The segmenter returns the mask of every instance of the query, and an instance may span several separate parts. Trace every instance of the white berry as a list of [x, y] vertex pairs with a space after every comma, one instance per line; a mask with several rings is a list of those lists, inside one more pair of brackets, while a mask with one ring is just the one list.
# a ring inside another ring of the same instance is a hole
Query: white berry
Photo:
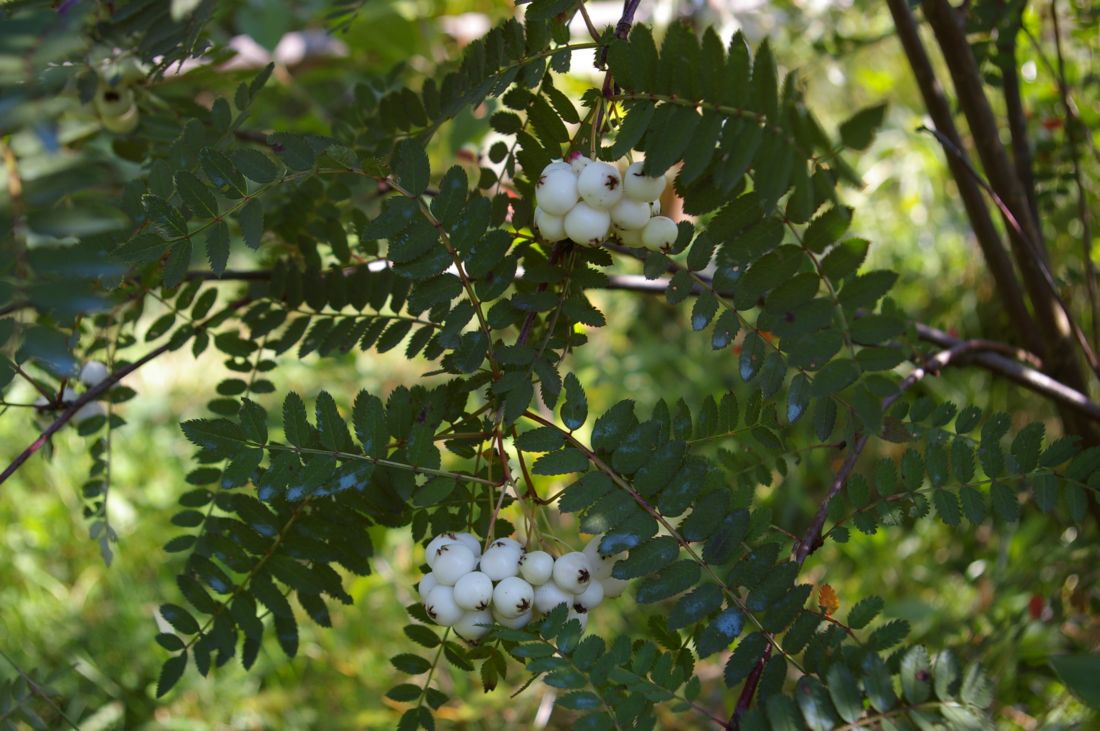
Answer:
[[494, 619], [491, 613], [488, 609], [464, 612], [460, 618], [453, 626], [456, 633], [468, 641], [475, 642], [490, 632]]
[[582, 552], [570, 552], [556, 559], [553, 571], [553, 578], [555, 583], [564, 590], [573, 594], [580, 594], [586, 589], [591, 579], [591, 567], [587, 557]]
[[621, 175], [616, 167], [601, 161], [592, 161], [577, 177], [577, 190], [581, 198], [591, 206], [608, 211], [619, 202], [623, 195], [623, 187]]
[[458, 579], [454, 586], [454, 598], [457, 605], [466, 610], [479, 610], [486, 609], [492, 601], [494, 588], [492, 580], [485, 574], [479, 571], [471, 571]]
[[74, 413], [73, 418], [74, 423], [79, 424], [93, 418], [106, 415], [106, 410], [101, 403], [92, 401], [83, 405]]
[[597, 245], [606, 239], [609, 233], [611, 220], [608, 211], [594, 208], [582, 202], [575, 205], [564, 218], [564, 226], [567, 236], [575, 242], [581, 244]]
[[646, 225], [642, 232], [642, 243], [647, 248], [656, 250], [674, 244], [678, 236], [678, 228], [674, 221], [664, 216], [654, 216]]
[[603, 585], [598, 581], [589, 581], [588, 587], [574, 599], [573, 608], [581, 607], [587, 611], [597, 606], [603, 601], [605, 594]]
[[498, 583], [493, 591], [493, 609], [503, 617], [514, 618], [531, 609], [534, 599], [534, 590], [530, 584], [521, 578], [513, 576], [503, 579]]
[[610, 211], [612, 221], [617, 229], [632, 230], [640, 230], [646, 225], [650, 218], [650, 211], [649, 204], [628, 198], [623, 198]]
[[428, 593], [439, 584], [433, 573], [427, 573], [421, 580], [418, 585], [418, 592], [422, 601], [426, 601]]
[[78, 396], [74, 389], [70, 387], [65, 387], [62, 392], [61, 400], [63, 404], [69, 404], [77, 400]]
[[534, 223], [535, 227], [541, 235], [542, 239], [550, 243], [555, 243], [567, 238], [564, 226], [564, 217], [551, 215], [537, 206], [534, 212]]
[[599, 551], [599, 545], [603, 539], [603, 535], [598, 535], [590, 541], [586, 546], [583, 553], [588, 558], [592, 571], [593, 578], [600, 580], [610, 576], [613, 567], [617, 560], [616, 555], [608, 556], [602, 555]]
[[660, 199], [654, 199], [656, 200], [649, 201], [648, 204], [651, 216], [655, 216], [660, 215], [661, 211], [661, 204]]
[[557, 170], [562, 170], [572, 172], [574, 172], [571, 164], [560, 159], [555, 159], [542, 170], [541, 174], [544, 175]]
[[579, 152], [575, 152], [570, 155], [567, 158], [571, 166], [572, 171], [578, 176], [592, 161], [591, 159]]
[[632, 230], [615, 228], [614, 232], [621, 242], [626, 246], [641, 247], [642, 243], [641, 234], [641, 229], [636, 229]]
[[435, 561], [438, 557], [438, 549], [444, 545], [458, 542], [454, 533], [444, 533], [432, 539], [425, 548], [425, 561], [430, 567], [434, 568]]
[[515, 617], [506, 617], [495, 611], [492, 614], [493, 618], [498, 624], [511, 629], [521, 629], [527, 625], [532, 620], [532, 611], [528, 610]]
[[578, 179], [572, 172], [559, 169], [540, 175], [536, 185], [536, 197], [537, 205], [548, 213], [559, 216], [565, 215], [578, 201]]
[[616, 598], [622, 595], [630, 583], [612, 576], [609, 576], [598, 581], [603, 586], [605, 598]]
[[480, 570], [495, 582], [518, 575], [519, 561], [522, 554], [520, 550], [508, 545], [497, 546], [495, 542], [484, 553], [480, 562]]
[[463, 614], [463, 610], [456, 604], [454, 600], [452, 587], [440, 585], [433, 588], [429, 593], [424, 603], [427, 614], [434, 622], [442, 626], [451, 626], [457, 622]]
[[79, 380], [90, 388], [98, 385], [108, 378], [109, 374], [109, 370], [105, 364], [99, 361], [89, 361], [83, 367], [79, 375]]
[[546, 614], [550, 612], [557, 606], [561, 604], [572, 605], [575, 596], [566, 592], [553, 582], [549, 582], [535, 588], [534, 593], [534, 604], [536, 609], [541, 613]]
[[481, 543], [474, 535], [467, 532], [460, 532], [458, 533], [448, 534], [456, 541], [470, 549], [473, 554], [478, 557], [482, 554]]
[[567, 616], [567, 621], [575, 619], [580, 623], [580, 627], [582, 632], [586, 629], [588, 621], [589, 615], [587, 611], [579, 611], [575, 608], [571, 607]]
[[659, 198], [665, 189], [666, 183], [664, 176], [652, 177], [643, 175], [643, 162], [635, 162], [628, 167], [623, 177], [624, 195], [637, 201], [648, 202]]
[[438, 550], [433, 571], [439, 584], [446, 586], [453, 586], [460, 578], [474, 570], [477, 565], [477, 559], [469, 549], [460, 543], [456, 542], [442, 545]]
[[554, 560], [551, 555], [543, 551], [535, 551], [524, 554], [520, 559], [519, 568], [520, 575], [532, 585], [537, 587], [551, 580], [553, 570]]
[[494, 540], [490, 545], [490, 547], [502, 548], [505, 547], [522, 553], [525, 550], [523, 544], [522, 544], [514, 539], [506, 537], [502, 537]]

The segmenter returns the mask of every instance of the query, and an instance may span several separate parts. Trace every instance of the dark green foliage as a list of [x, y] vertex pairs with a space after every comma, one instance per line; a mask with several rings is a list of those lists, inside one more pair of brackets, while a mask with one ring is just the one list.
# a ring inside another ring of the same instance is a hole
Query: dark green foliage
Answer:
[[[850, 236], [854, 212], [842, 202], [842, 185], [857, 182], [840, 154], [867, 148], [886, 111], [878, 105], [854, 113], [832, 137], [820, 127], [766, 40], [753, 51], [739, 33], [728, 42], [674, 23], [658, 45], [649, 26], [636, 23], [627, 38], [601, 37], [612, 79], [605, 95], [570, 99], [548, 71], [568, 68], [570, 51], [559, 15], [576, 12], [573, 2], [534, 0], [523, 23], [507, 19], [470, 44], [458, 62], [412, 91], [399, 67], [387, 79], [368, 78], [333, 115], [333, 134], [237, 134], [271, 68], [181, 126], [171, 123], [130, 162], [142, 163], [103, 227], [110, 237], [77, 236], [93, 255], [74, 264], [60, 245], [34, 248], [24, 277], [68, 292], [28, 302], [42, 317], [33, 324], [0, 318], [0, 344], [59, 383], [75, 376], [83, 349], [76, 315], [94, 317], [99, 329], [139, 321], [147, 296], [165, 308], [140, 335], [150, 347], [215, 349], [232, 375], [212, 384], [208, 414], [182, 422], [183, 436], [197, 448], [165, 548], [178, 566], [178, 594], [161, 603], [158, 642], [168, 653], [155, 688], [164, 696], [192, 665], [203, 676], [237, 656], [249, 668], [270, 636], [289, 658], [301, 649], [300, 620], [326, 627], [351, 599], [348, 578], [371, 572], [371, 530], [407, 529], [418, 542], [447, 529], [508, 535], [500, 510], [518, 501], [526, 519], [554, 504], [586, 534], [597, 534], [648, 623], [612, 639], [588, 634], [560, 608], [519, 631], [497, 627], [480, 645], [464, 646], [414, 604], [403, 632], [412, 649], [389, 659], [395, 670], [424, 681], [396, 683], [386, 697], [407, 706], [399, 728], [434, 727], [433, 712], [449, 699], [429, 682], [441, 659], [493, 690], [515, 664], [554, 687], [574, 729], [654, 728], [657, 703], [688, 713], [703, 690], [694, 662], [729, 650], [722, 679], [731, 690], [760, 681], [742, 728], [826, 729], [842, 723], [978, 726], [995, 688], [975, 663], [962, 670], [952, 654], [905, 646], [907, 620], [875, 621], [887, 604], [875, 595], [853, 599], [843, 624], [809, 601], [814, 588], [783, 524], [809, 523], [781, 482], [812, 449], [851, 450], [862, 436], [898, 443], [889, 454], [839, 477], [822, 536], [839, 542], [930, 515], [961, 531], [992, 518], [1012, 524], [1028, 506], [1083, 522], [1100, 470], [1100, 452], [1066, 436], [1049, 442], [1038, 421], [1010, 433], [1010, 417], [899, 394], [899, 364], [922, 359], [904, 316], [888, 297], [897, 273], [862, 269], [870, 243]], [[727, 392], [640, 413], [631, 399], [603, 410], [596, 389], [574, 370], [570, 355], [616, 313], [597, 310], [589, 293], [609, 286], [619, 250], [546, 243], [531, 231], [533, 185], [542, 166], [574, 149], [614, 161], [640, 150], [647, 174], [677, 170], [674, 186], [693, 218], [672, 249], [645, 258], [647, 277], [668, 276], [666, 299], [716, 351], [735, 350]], [[419, 385], [378, 393], [276, 394], [267, 374], [283, 360], [339, 359], [356, 350], [430, 363]], [[500, 169], [439, 165], [439, 128], [484, 104], [491, 110], [482, 126], [509, 138], [487, 152]], [[80, 427], [90, 439], [93, 468], [83, 492], [92, 533], [109, 559], [107, 437], [124, 421], [113, 414]], [[139, 35], [141, 54], [170, 64], [195, 45], [212, 2], [185, 19]], [[216, 282], [240, 256], [268, 267], [230, 299]], [[17, 277], [0, 264], [0, 304], [6, 304]], [[22, 690], [0, 687], [1, 699], [26, 700]], [[33, 88], [37, 105], [58, 89]], [[117, 388], [109, 398], [119, 404], [133, 394]], [[355, 14], [342, 1], [332, 19]], [[0, 387], [14, 371], [0, 362]]]

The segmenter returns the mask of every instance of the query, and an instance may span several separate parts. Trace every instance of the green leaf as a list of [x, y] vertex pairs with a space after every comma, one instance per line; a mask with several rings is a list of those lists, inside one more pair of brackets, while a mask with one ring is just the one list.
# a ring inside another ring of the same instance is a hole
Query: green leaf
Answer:
[[1060, 679], [1075, 696], [1094, 710], [1100, 710], [1100, 685], [1096, 681], [1100, 674], [1100, 653], [1087, 654], [1052, 656], [1048, 660]]
[[189, 635], [199, 632], [199, 625], [192, 615], [184, 608], [178, 605], [172, 604], [164, 604], [160, 606], [160, 615], [175, 629], [181, 633]]
[[802, 373], [797, 373], [792, 379], [788, 389], [787, 410], [787, 420], [789, 424], [794, 424], [802, 417], [809, 403], [811, 386], [809, 379]]
[[252, 198], [238, 213], [238, 220], [245, 243], [252, 249], [259, 248], [264, 230], [264, 213], [263, 206], [258, 198]]
[[882, 598], [877, 596], [869, 596], [864, 598], [855, 604], [850, 611], [848, 617], [848, 625], [853, 629], [861, 629], [869, 624], [878, 614], [884, 606], [884, 602]]
[[914, 646], [906, 653], [901, 662], [900, 671], [903, 693], [908, 703], [915, 705], [925, 702], [931, 695], [932, 684], [931, 663], [927, 652], [923, 646]]
[[758, 48], [752, 71], [752, 108], [765, 114], [770, 120], [775, 121], [778, 116], [778, 86], [776, 64], [771, 50], [769, 41], [765, 39]]
[[187, 666], [188, 656], [186, 651], [167, 660], [162, 667], [158, 680], [156, 692], [156, 697], [160, 698], [169, 692], [178, 682]]
[[975, 663], [968, 667], [961, 686], [960, 695], [963, 702], [984, 709], [991, 705], [994, 699], [994, 686], [979, 664]]
[[181, 428], [186, 436], [192, 443], [214, 456], [225, 457], [230, 457], [248, 446], [244, 435], [238, 425], [225, 419], [198, 419], [181, 423]]
[[1011, 451], [1016, 458], [1018, 472], [1027, 473], [1032, 471], [1037, 467], [1043, 438], [1045, 434], [1045, 426], [1040, 422], [1034, 422], [1027, 425], [1019, 431], [1012, 444]]
[[679, 555], [679, 544], [670, 536], [662, 536], [650, 540], [631, 550], [627, 557], [616, 562], [611, 573], [617, 578], [625, 580], [637, 578], [656, 572], [673, 562]]
[[430, 670], [432, 666], [428, 660], [417, 655], [409, 653], [402, 653], [390, 658], [391, 664], [399, 671], [411, 675], [416, 675], [424, 673]]
[[205, 247], [207, 259], [213, 271], [220, 276], [226, 270], [229, 252], [229, 232], [227, 224], [223, 221], [218, 221], [211, 226], [207, 232]]
[[245, 177], [261, 184], [272, 183], [278, 176], [280, 171], [278, 166], [266, 155], [254, 148], [240, 148], [233, 153], [233, 161], [237, 168]]
[[588, 408], [586, 395], [580, 383], [575, 374], [569, 372], [564, 379], [564, 386], [566, 399], [561, 408], [561, 417], [563, 422], [569, 430], [575, 430], [581, 427], [587, 418]]
[[284, 398], [283, 411], [284, 429], [287, 440], [295, 446], [308, 446], [312, 432], [307, 420], [305, 406], [300, 396], [292, 392]]
[[422, 146], [411, 139], [403, 139], [395, 147], [391, 165], [399, 185], [412, 195], [422, 195], [427, 188], [430, 176], [430, 168], [427, 156]]
[[795, 695], [807, 726], [814, 731], [828, 731], [839, 724], [828, 690], [817, 679], [808, 675], [800, 678], [795, 688]]
[[849, 723], [855, 723], [862, 715], [864, 710], [862, 699], [856, 679], [848, 668], [839, 661], [831, 665], [827, 675], [827, 687], [833, 703], [843, 720]]
[[209, 147], [201, 151], [199, 157], [203, 170], [213, 186], [224, 196], [234, 199], [243, 198], [247, 193], [247, 185], [244, 178], [233, 163], [223, 154]]
[[741, 611], [735, 607], [729, 607], [716, 616], [707, 626], [699, 636], [696, 642], [696, 649], [700, 659], [727, 648], [740, 634], [744, 626], [745, 618]]
[[760, 632], [755, 632], [742, 639], [734, 650], [726, 664], [724, 671], [724, 678], [727, 686], [732, 688], [746, 678], [761, 657], [768, 642], [766, 636]]
[[636, 602], [640, 604], [653, 603], [676, 595], [689, 588], [698, 581], [700, 574], [700, 567], [695, 561], [684, 559], [668, 566], [655, 575], [639, 583], [635, 596]]
[[279, 132], [271, 135], [268, 140], [271, 147], [291, 170], [300, 171], [308, 171], [314, 166], [316, 156], [310, 141], [300, 134]]
[[838, 301], [847, 308], [870, 307], [892, 287], [897, 278], [897, 273], [886, 270], [875, 270], [859, 276], [849, 281], [838, 294]]
[[859, 376], [860, 370], [852, 359], [837, 359], [828, 363], [818, 371], [811, 386], [811, 394], [816, 398], [832, 395], [853, 383]]
[[839, 130], [841, 141], [845, 146], [855, 150], [862, 150], [867, 148], [873, 139], [875, 133], [883, 121], [886, 109], [885, 103], [861, 109], [841, 124]]
[[217, 216], [219, 212], [216, 199], [206, 186], [193, 174], [184, 170], [176, 171], [174, 179], [176, 189], [182, 200], [195, 215], [204, 218], [212, 218]]
[[266, 410], [251, 400], [244, 398], [241, 404], [241, 408], [238, 414], [244, 434], [251, 441], [261, 445], [266, 444], [268, 437]]
[[588, 460], [585, 454], [576, 448], [567, 448], [557, 452], [547, 454], [537, 460], [531, 469], [532, 473], [543, 475], [555, 475], [579, 472], [585, 471], [588, 467]]
[[864, 689], [872, 707], [881, 712], [887, 712], [893, 709], [898, 701], [893, 685], [889, 670], [884, 662], [878, 655], [869, 654], [863, 662], [863, 677]]
[[954, 654], [949, 650], [943, 650], [937, 657], [934, 672], [934, 687], [936, 695], [941, 701], [947, 701], [953, 699], [958, 692], [961, 685], [960, 672], [958, 662]]
[[683, 628], [700, 621], [721, 607], [723, 599], [723, 594], [721, 589], [717, 584], [705, 583], [681, 598], [674, 606], [668, 616], [667, 621], [668, 627], [673, 630]]
[[[838, 241], [848, 229], [852, 216], [852, 209], [847, 207], [831, 207], [814, 218], [809, 225], [803, 235], [803, 244], [811, 251], [815, 253], [821, 253], [831, 244]], [[858, 245], [853, 252], [840, 247], [853, 259], [859, 251]], [[833, 267], [837, 268], [839, 262], [834, 262]], [[857, 261], [863, 261], [860, 255]], [[862, 248], [865, 256], [866, 248]]]

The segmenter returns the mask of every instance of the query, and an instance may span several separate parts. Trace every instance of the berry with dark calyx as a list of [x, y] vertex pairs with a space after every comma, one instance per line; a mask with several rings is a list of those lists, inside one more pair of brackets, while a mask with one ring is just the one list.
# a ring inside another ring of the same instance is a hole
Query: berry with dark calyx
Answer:
[[463, 616], [463, 609], [456, 604], [454, 600], [452, 587], [440, 585], [433, 588], [428, 594], [424, 602], [425, 610], [430, 618], [437, 624], [441, 626], [452, 626]]
[[493, 611], [506, 618], [514, 618], [530, 610], [534, 601], [534, 591], [530, 584], [518, 577], [508, 577], [499, 582], [493, 590]]
[[564, 224], [564, 217], [550, 214], [540, 208], [536, 207], [534, 214], [534, 225], [543, 240], [549, 243], [554, 243], [564, 240], [568, 237], [565, 231]]
[[642, 232], [642, 243], [647, 249], [658, 250], [670, 246], [675, 243], [679, 233], [676, 223], [664, 216], [654, 216], [646, 225]]
[[599, 605], [603, 600], [605, 596], [604, 588], [600, 581], [594, 580], [589, 582], [588, 586], [581, 594], [577, 595], [573, 604], [574, 608], [578, 607], [582, 607], [587, 611]]
[[623, 177], [623, 186], [625, 196], [634, 200], [648, 203], [659, 198], [667, 185], [664, 176], [654, 177], [644, 175], [642, 171], [644, 166], [643, 162], [636, 162], [628, 166]]
[[553, 573], [553, 580], [560, 588], [575, 595], [584, 592], [592, 578], [590, 564], [587, 557], [582, 552], [571, 552], [559, 557], [555, 562]]
[[489, 633], [494, 622], [494, 617], [488, 609], [465, 611], [453, 627], [454, 631], [461, 637], [470, 642], [476, 642]]
[[481, 542], [473, 535], [467, 532], [459, 532], [447, 534], [454, 540], [470, 549], [476, 558], [482, 554]]
[[434, 567], [435, 562], [438, 557], [438, 549], [445, 544], [456, 543], [459, 542], [455, 533], [444, 533], [437, 536], [430, 541], [425, 548], [425, 561], [429, 567]]
[[583, 608], [579, 609], [575, 606], [571, 606], [567, 615], [567, 621], [576, 619], [580, 623], [580, 627], [582, 632], [586, 629], [589, 617], [589, 613], [585, 610]]
[[437, 550], [437, 556], [433, 570], [439, 585], [453, 586], [460, 578], [474, 570], [478, 562], [473, 553], [465, 545], [455, 542], [442, 545]]
[[534, 587], [540, 586], [551, 580], [553, 571], [554, 560], [551, 555], [543, 551], [534, 551], [523, 554], [519, 563], [519, 574]]
[[479, 571], [471, 571], [463, 576], [455, 583], [453, 591], [456, 604], [465, 610], [480, 610], [488, 608], [492, 601], [494, 589], [492, 580], [485, 574]]
[[575, 599], [574, 595], [565, 591], [553, 581], [534, 588], [534, 606], [541, 613], [546, 614], [550, 612], [557, 606], [561, 604], [571, 605]]
[[593, 161], [585, 167], [577, 177], [577, 191], [584, 202], [593, 207], [604, 210], [610, 210], [623, 198], [623, 185], [621, 176], [616, 166], [600, 161]]
[[560, 169], [541, 174], [536, 183], [536, 200], [538, 207], [552, 215], [562, 216], [568, 213], [578, 201], [578, 183], [577, 176], [570, 171]]
[[497, 545], [495, 541], [485, 552], [481, 558], [480, 565], [480, 570], [487, 575], [495, 582], [518, 575], [520, 558], [522, 554], [521, 550], [508, 544]]
[[610, 211], [612, 221], [616, 229], [625, 230], [642, 230], [650, 219], [650, 209], [648, 203], [636, 201], [628, 198], [623, 198]]
[[565, 217], [564, 222], [565, 234], [577, 244], [598, 245], [606, 239], [610, 230], [611, 218], [607, 211], [594, 208], [582, 202], [575, 205]]

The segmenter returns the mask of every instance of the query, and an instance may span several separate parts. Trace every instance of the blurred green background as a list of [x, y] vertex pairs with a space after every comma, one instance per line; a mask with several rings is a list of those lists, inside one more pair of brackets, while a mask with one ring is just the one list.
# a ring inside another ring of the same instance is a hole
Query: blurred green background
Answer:
[[[129, 424], [112, 436], [110, 518], [118, 534], [114, 563], [106, 568], [83, 519], [80, 489], [89, 468], [88, 442], [68, 428], [55, 438], [49, 454], [35, 457], [0, 490], [0, 646], [0, 679], [14, 676], [14, 666], [45, 670], [80, 729], [390, 729], [404, 707], [383, 697], [397, 676], [387, 658], [416, 648], [401, 633], [421, 557], [405, 529], [375, 534], [374, 575], [349, 582], [355, 605], [334, 611], [332, 631], [303, 622], [301, 650], [293, 662], [266, 648], [250, 673], [233, 661], [204, 680], [191, 671], [162, 703], [152, 699], [163, 652], [154, 642], [156, 605], [175, 599], [176, 558], [160, 549], [179, 529], [169, 523], [191, 455], [177, 422], [205, 415], [203, 403], [225, 371], [213, 351], [195, 361], [185, 349], [155, 361], [125, 381], [139, 396], [119, 408]], [[813, 108], [829, 128], [860, 106], [889, 101], [886, 125], [872, 147], [855, 162], [867, 185], [848, 197], [857, 210], [852, 233], [872, 240], [870, 264], [902, 273], [893, 297], [915, 318], [958, 333], [996, 337], [1009, 327], [995, 301], [934, 139], [916, 132], [924, 112], [884, 10], [874, 1], [703, 2], [644, 1], [638, 19], [664, 25], [678, 19], [719, 26], [724, 37], [742, 27], [754, 43], [769, 32], [782, 67], [799, 69]], [[1058, 683], [1045, 658], [1057, 652], [1100, 644], [1095, 525], [1082, 533], [1026, 508], [1019, 525], [956, 532], [930, 520], [827, 546], [808, 567], [809, 579], [834, 587], [844, 613], [856, 599], [873, 591], [888, 599], [885, 615], [913, 622], [911, 641], [954, 647], [965, 657], [983, 656], [998, 688], [997, 724], [1006, 728], [1085, 728], [1097, 721]], [[344, 55], [311, 57], [279, 68], [258, 103], [254, 127], [327, 132], [326, 101], [343, 95], [358, 75], [383, 74], [400, 63], [409, 79], [429, 73], [492, 23], [516, 12], [511, 3], [482, 0], [370, 0], [337, 38]], [[737, 387], [735, 351], [711, 352], [708, 339], [690, 333], [687, 311], [646, 296], [606, 291], [598, 302], [609, 321], [569, 363], [586, 385], [594, 414], [628, 396], [645, 412], [659, 398], [692, 402]], [[510, 697], [525, 681], [517, 667], [492, 694], [484, 694], [475, 676], [444, 667], [438, 681], [460, 699], [439, 710], [441, 727], [497, 729], [569, 728], [569, 715], [551, 708], [554, 690], [537, 682]], [[292, 388], [308, 399], [324, 386], [346, 408], [360, 387], [382, 394], [421, 375], [396, 352], [328, 358], [285, 359], [271, 376], [277, 388], [268, 407]], [[326, 3], [254, 0], [221, 4], [213, 32], [220, 44], [242, 35], [255, 40], [251, 53], [271, 52], [287, 32], [325, 28]], [[788, 473], [758, 491], [782, 529], [799, 532], [831, 477], [836, 451], [823, 448], [790, 455]], [[1056, 424], [1046, 403], [977, 370], [954, 370], [921, 386], [941, 398], [1012, 411]], [[1056, 87], [1030, 46], [1021, 47], [1024, 87], [1042, 155], [1044, 119], [1057, 114]], [[484, 154], [488, 114], [462, 115], [436, 138], [434, 169], [471, 144]], [[0, 453], [14, 457], [37, 428], [27, 409], [9, 409], [0, 419]], [[645, 626], [628, 594], [594, 613], [594, 626], [612, 635], [620, 628]], [[164, 92], [231, 91], [237, 81], [201, 71], [164, 81]], [[717, 709], [731, 705], [717, 656], [699, 670], [706, 689], [701, 700]], [[1072, 78], [1083, 77], [1096, 50], [1085, 28], [1079, 29], [1068, 59]], [[1078, 234], [1053, 215], [1044, 218], [1055, 254], [1077, 246]], [[579, 96], [595, 77], [579, 57], [568, 90]], [[1056, 179], [1042, 184], [1053, 212], [1070, 206]], [[1097, 91], [1082, 91], [1081, 115], [1096, 128]], [[615, 22], [620, 5], [591, 3], [596, 24]], [[667, 717], [664, 728], [690, 728], [695, 719]], [[575, 527], [553, 519], [563, 539], [575, 540]], [[29, 403], [34, 394], [15, 389], [10, 400]], [[716, 447], [743, 448], [734, 438]]]

